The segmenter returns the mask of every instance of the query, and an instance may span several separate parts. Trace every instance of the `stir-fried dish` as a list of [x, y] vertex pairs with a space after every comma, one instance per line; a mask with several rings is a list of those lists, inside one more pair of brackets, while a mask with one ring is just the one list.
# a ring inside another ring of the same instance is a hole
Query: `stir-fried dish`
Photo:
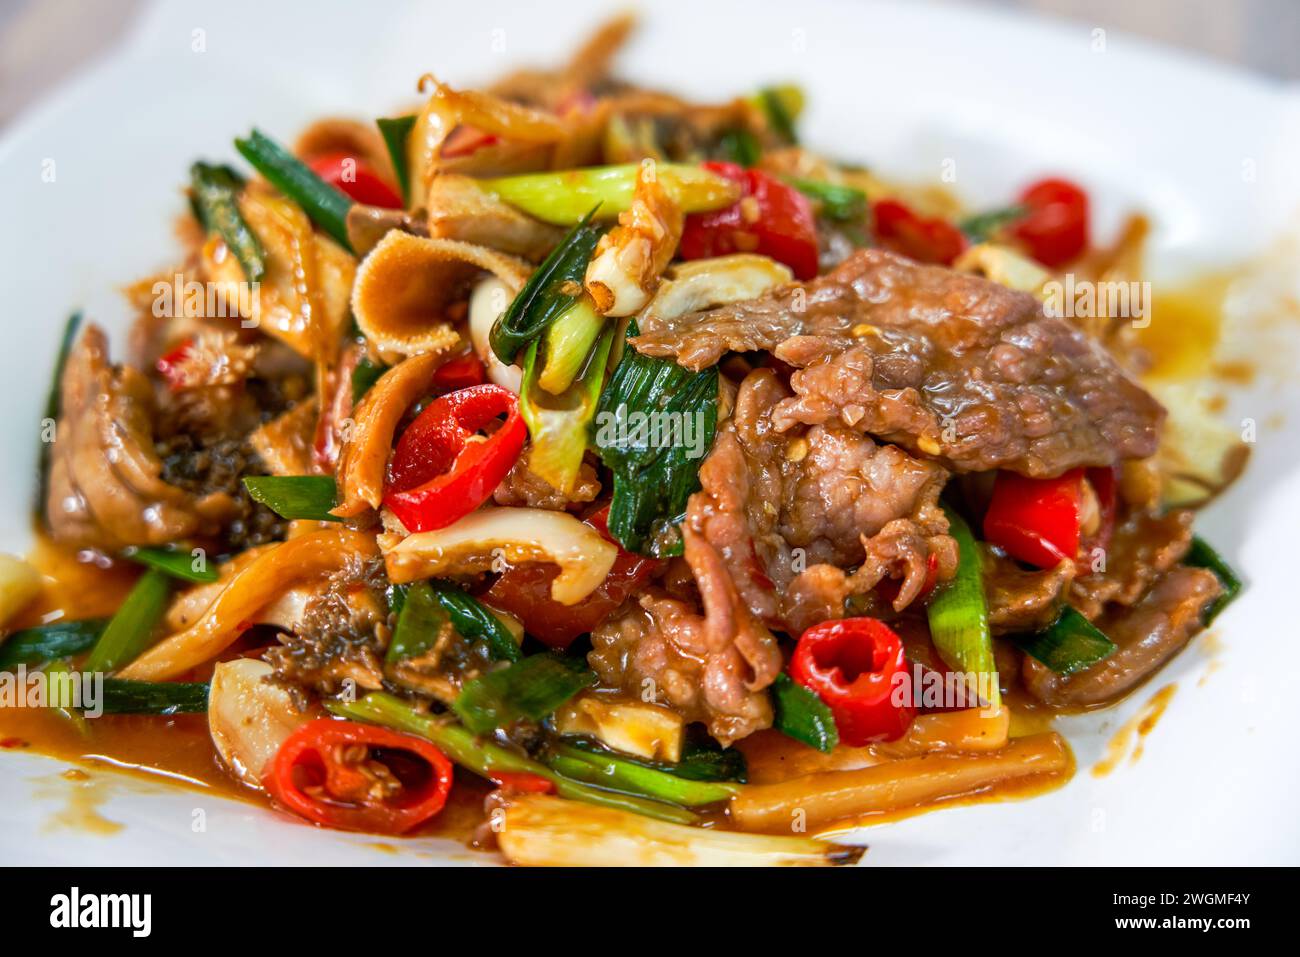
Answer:
[[[38, 548], [28, 562], [4, 561], [0, 673], [46, 681], [51, 701], [38, 715], [0, 712], [0, 745], [98, 755], [227, 787], [314, 825], [390, 836], [461, 832], [515, 864], [848, 863], [862, 852], [825, 835], [957, 800], [1028, 795], [1068, 780], [1074, 759], [1050, 716], [1115, 704], [1169, 662], [1233, 598], [1241, 583], [1193, 529], [1194, 511], [1236, 477], [1244, 448], [1214, 423], [1158, 400], [1140, 381], [1150, 359], [1130, 310], [1070, 292], [1136, 277], [1146, 223], [1134, 215], [1112, 246], [1092, 242], [1086, 191], [1055, 177], [969, 210], [943, 190], [897, 184], [799, 145], [800, 91], [780, 86], [704, 105], [614, 79], [609, 66], [631, 25], [607, 24], [561, 69], [520, 71], [481, 91], [420, 78], [421, 103], [379, 121], [318, 120], [289, 145], [255, 129], [226, 155], [193, 163], [176, 264], [125, 290], [139, 317], [115, 359], [99, 326], [70, 321], [43, 425]], [[55, 699], [57, 684], [81, 691], [72, 705]]]

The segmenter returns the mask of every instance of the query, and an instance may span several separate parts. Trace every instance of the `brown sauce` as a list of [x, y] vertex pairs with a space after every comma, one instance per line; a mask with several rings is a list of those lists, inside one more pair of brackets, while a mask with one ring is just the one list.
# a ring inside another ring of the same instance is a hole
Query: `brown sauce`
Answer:
[[1130, 763], [1136, 763], [1144, 752], [1145, 740], [1163, 715], [1177, 690], [1177, 685], [1172, 683], [1162, 688], [1143, 704], [1139, 711], [1113, 735], [1107, 747], [1106, 755], [1092, 770], [1093, 777], [1104, 777], [1116, 769], [1127, 757]]
[[[103, 834], [112, 822], [96, 823], [86, 802], [91, 794], [101, 796], [106, 784], [101, 771], [121, 772], [155, 782], [163, 782], [213, 792], [234, 800], [270, 806], [264, 795], [238, 783], [219, 766], [204, 714], [170, 716], [108, 715], [75, 723], [55, 710], [31, 708], [0, 708], [0, 749], [28, 749], [77, 765], [73, 775], [91, 773], [84, 779], [57, 775], [39, 782], [40, 796], [67, 802], [67, 807], [53, 815], [51, 822], [73, 827], [73, 818], [80, 820], [82, 830]], [[127, 561], [105, 566], [81, 560], [75, 551], [54, 544], [39, 533], [27, 560], [46, 577], [44, 591], [14, 624], [16, 630], [46, 621], [106, 617], [115, 612], [139, 574], [139, 569]], [[483, 817], [483, 801], [491, 786], [474, 775], [459, 772], [445, 809], [427, 826], [409, 835], [415, 837], [442, 837], [467, 842]], [[398, 850], [405, 840], [393, 837], [391, 847]]]
[[71, 768], [57, 775], [37, 780], [37, 796], [45, 800], [62, 802], [63, 806], [49, 817], [45, 824], [45, 830], [67, 829], [97, 836], [111, 836], [123, 830], [125, 826], [104, 816], [100, 811], [100, 806], [110, 793], [111, 783], [105, 776], [92, 775], [78, 768]]
[[1203, 375], [1210, 367], [1220, 339], [1224, 304], [1235, 273], [1213, 271], [1181, 286], [1153, 291], [1149, 326], [1135, 330], [1136, 343], [1148, 353], [1152, 363], [1147, 372], [1150, 377], [1164, 379], [1185, 379]]
[[[236, 800], [270, 807], [265, 795], [239, 784], [219, 766], [204, 715], [180, 715], [172, 717], [109, 715], [86, 721], [84, 734], [71, 722], [53, 710], [29, 708], [0, 709], [0, 741], [8, 749], [27, 749], [71, 763], [92, 782], [102, 781], [101, 772], [115, 771], [145, 780], [193, 788]], [[483, 818], [483, 802], [491, 786], [473, 775], [459, 771], [446, 806], [436, 819], [406, 837], [440, 837], [467, 843]], [[85, 830], [106, 834], [85, 811], [90, 794], [102, 797], [98, 784], [87, 785], [83, 779], [63, 775], [68, 782], [39, 779], [38, 797], [65, 801], [68, 806], [53, 815], [51, 822], [74, 827], [74, 816]], [[384, 839], [396, 853], [406, 838], [394, 837]]]
[[1028, 799], [1052, 792], [1068, 783], [1075, 773], [1076, 768], [1072, 753], [1069, 767], [1061, 772], [1007, 780], [978, 790], [887, 812], [880, 812], [840, 821], [816, 831], [815, 836], [822, 837], [844, 833], [855, 829], [900, 821], [939, 809]]

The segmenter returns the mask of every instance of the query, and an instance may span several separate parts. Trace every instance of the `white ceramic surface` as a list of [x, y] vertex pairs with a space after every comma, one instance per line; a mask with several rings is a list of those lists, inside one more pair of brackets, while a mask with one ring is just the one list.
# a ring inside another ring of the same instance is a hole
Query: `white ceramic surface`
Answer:
[[[621, 63], [628, 77], [714, 99], [783, 78], [803, 83], [811, 103], [801, 129], [808, 144], [910, 179], [934, 178], [953, 159], [960, 193], [992, 205], [1037, 173], [1061, 172], [1085, 182], [1096, 199], [1098, 231], [1107, 236], [1125, 209], [1144, 208], [1157, 224], [1150, 255], [1153, 277], [1169, 277], [1259, 254], [1296, 226], [1300, 199], [1300, 96], [1293, 90], [1080, 24], [1046, 23], [924, 3], [657, 2]], [[608, 4], [588, 0], [512, 6], [495, 3], [226, 2], [157, 5], [122, 50], [32, 108], [0, 141], [0, 272], [7, 345], [0, 357], [11, 412], [1, 418], [0, 550], [25, 551], [39, 411], [62, 317], [77, 307], [119, 333], [127, 313], [116, 289], [172, 261], [171, 226], [188, 164], [196, 157], [234, 159], [230, 140], [255, 125], [284, 140], [320, 113], [387, 115], [414, 99], [414, 79], [427, 69], [458, 85], [486, 79], [516, 63], [555, 59]], [[1296, 863], [1300, 858], [1300, 779], [1286, 706], [1300, 682], [1293, 607], [1300, 512], [1300, 400], [1292, 371], [1300, 326], [1242, 324], [1229, 347], [1269, 358], [1254, 389], [1236, 396], [1230, 413], [1261, 423], [1253, 462], [1245, 479], [1201, 518], [1202, 532], [1233, 560], [1250, 583], [1244, 597], [1149, 687], [1114, 712], [1062, 722], [1080, 761], [1079, 775], [1064, 789], [1032, 801], [956, 808], [865, 831], [871, 864], [987, 864]], [[0, 863], [475, 863], [490, 859], [432, 841], [405, 842], [399, 854], [380, 852], [369, 839], [313, 830], [216, 796], [106, 776], [100, 814], [126, 826], [109, 836], [59, 825], [72, 785], [57, 776], [64, 765], [38, 756], [0, 752]], [[1180, 687], [1140, 760], [1099, 779], [1089, 773], [1115, 729], [1168, 681]], [[1274, 292], [1300, 299], [1294, 253]]]

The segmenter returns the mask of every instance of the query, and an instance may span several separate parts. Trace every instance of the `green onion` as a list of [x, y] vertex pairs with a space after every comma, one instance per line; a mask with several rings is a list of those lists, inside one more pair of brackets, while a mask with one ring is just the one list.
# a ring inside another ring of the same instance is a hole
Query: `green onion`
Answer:
[[973, 244], [987, 241], [993, 233], [1010, 223], [1024, 216], [1029, 209], [1021, 204], [973, 215], [960, 221], [957, 226]]
[[183, 713], [198, 713], [207, 711], [209, 684], [201, 682], [152, 682], [112, 678], [106, 678], [103, 683], [103, 694], [102, 705], [104, 713], [168, 715]]
[[300, 205], [311, 220], [332, 237], [349, 252], [353, 251], [348, 238], [346, 223], [347, 213], [354, 203], [351, 198], [326, 182], [300, 160], [273, 140], [254, 128], [248, 138], [235, 140], [235, 147], [261, 175], [282, 193]]
[[945, 503], [944, 510], [950, 526], [949, 533], [957, 543], [959, 551], [958, 567], [954, 578], [936, 593], [927, 607], [932, 642], [943, 661], [955, 671], [985, 679], [987, 688], [970, 688], [972, 692], [988, 690], [990, 704], [996, 707], [1001, 701], [981, 569], [982, 561], [979, 548], [965, 520]]
[[1064, 606], [1054, 621], [1039, 632], [1017, 638], [1017, 643], [1028, 654], [1055, 672], [1067, 676], [1087, 668], [1106, 658], [1116, 650], [1116, 645], [1079, 612], [1070, 606]]
[[544, 342], [541, 348], [545, 355], [545, 361], [537, 384], [551, 394], [560, 395], [571, 385], [586, 363], [592, 348], [606, 325], [606, 318], [598, 313], [589, 296], [581, 296], [551, 324], [544, 335]]
[[369, 390], [387, 370], [388, 367], [380, 363], [373, 362], [368, 358], [362, 357], [354, 369], [351, 378], [352, 398], [353, 406], [357, 405]]
[[556, 489], [566, 493], [571, 490], [580, 470], [589, 441], [590, 426], [597, 412], [615, 332], [614, 326], [608, 324], [586, 359], [585, 365], [571, 384], [560, 395], [552, 395], [539, 387], [538, 378], [543, 361], [538, 358], [540, 342], [535, 341], [525, 354], [520, 400], [520, 412], [527, 426], [532, 444], [529, 459], [529, 469]]
[[867, 208], [866, 193], [857, 188], [801, 178], [792, 178], [788, 181], [802, 193], [820, 203], [822, 212], [827, 218], [840, 222], [853, 222], [861, 220], [866, 214]]
[[[596, 445], [602, 461], [613, 473], [614, 490], [608, 522], [610, 533], [625, 550], [660, 557], [681, 552], [681, 540], [676, 528], [684, 519], [687, 498], [699, 489], [698, 470], [713, 443], [717, 424], [718, 377], [716, 367], [694, 374], [670, 360], [644, 356], [628, 346], [601, 397], [597, 411]], [[635, 319], [626, 328], [629, 339], [639, 333]]]
[[386, 145], [401, 191], [404, 202], [409, 205], [410, 195], [409, 172], [407, 158], [407, 146], [409, 135], [417, 120], [417, 116], [413, 114], [394, 118], [378, 118], [376, 122]]
[[593, 208], [561, 241], [532, 275], [501, 317], [493, 324], [489, 339], [493, 351], [503, 363], [513, 364], [521, 350], [535, 340], [579, 299], [587, 266], [601, 234], [601, 228], [591, 223]]
[[108, 619], [86, 619], [80, 620], [55, 622], [18, 631], [0, 642], [0, 670], [7, 670], [20, 665], [39, 665], [80, 654], [93, 646], [107, 623]]
[[52, 704], [56, 700], [72, 705], [77, 698], [73, 682], [82, 680], [80, 675], [74, 673], [67, 661], [54, 661], [44, 669], [46, 684], [46, 702], [54, 711], [71, 723], [82, 736], [89, 736], [90, 728], [87, 720], [81, 712], [73, 707], [63, 707]]
[[179, 550], [138, 547], [129, 549], [123, 554], [126, 558], [149, 567], [165, 572], [175, 578], [196, 583], [209, 583], [216, 582], [219, 576], [216, 570], [208, 566], [205, 555], [196, 556], [191, 553]]
[[450, 617], [452, 625], [460, 636], [470, 640], [481, 640], [485, 642], [490, 656], [496, 660], [519, 661], [523, 656], [518, 643], [505, 623], [487, 607], [461, 589], [451, 584], [442, 582], [429, 582], [433, 595]]
[[405, 590], [393, 635], [384, 661], [389, 664], [394, 664], [404, 659], [416, 657], [425, 653], [436, 643], [443, 628], [449, 621], [449, 615], [436, 598], [428, 582], [418, 582]]
[[681, 778], [694, 781], [733, 782], [744, 784], [747, 780], [747, 765], [743, 752], [733, 748], [722, 748], [705, 734], [692, 735], [693, 727], [687, 730], [688, 738], [682, 750], [681, 760], [674, 762], [650, 760], [620, 752], [614, 752], [594, 738], [580, 735], [564, 735], [563, 740], [573, 747], [599, 755], [612, 754], [625, 761]]
[[140, 577], [116, 613], [109, 621], [82, 666], [86, 672], [112, 672], [127, 665], [153, 644], [156, 630], [165, 612], [170, 589], [170, 580], [165, 572], [151, 568]]
[[219, 234], [241, 265], [248, 282], [260, 282], [265, 276], [265, 256], [262, 245], [240, 213], [236, 199], [244, 185], [244, 179], [228, 166], [196, 162], [191, 167], [191, 188], [196, 215], [205, 230]]
[[329, 511], [337, 505], [335, 479], [328, 476], [252, 476], [243, 478], [243, 483], [252, 499], [266, 506], [285, 519], [302, 519], [326, 521], [342, 521], [338, 517], [331, 515]]
[[794, 126], [794, 121], [802, 110], [804, 97], [802, 91], [797, 87], [790, 84], [761, 89], [753, 99], [763, 112], [772, 131], [788, 144], [795, 145], [799, 142]]
[[1234, 571], [1210, 545], [1198, 536], [1194, 536], [1189, 550], [1182, 561], [1187, 565], [1211, 570], [1218, 578], [1222, 587], [1222, 592], [1205, 612], [1204, 621], [1208, 627], [1223, 610], [1236, 599], [1243, 586], [1243, 582]]
[[[496, 194], [504, 201], [537, 218], [556, 225], [569, 225], [582, 222], [595, 206], [600, 219], [611, 219], [630, 208], [640, 167], [639, 162], [619, 165], [527, 174], [480, 181], [482, 187]], [[685, 213], [707, 212], [731, 205], [737, 198], [735, 184], [699, 165], [660, 162], [655, 165], [656, 177]]]
[[546, 761], [552, 768], [572, 778], [657, 800], [689, 807], [711, 804], [726, 800], [739, 791], [740, 785], [730, 782], [698, 781], [686, 779], [612, 754], [581, 749], [565, 743], [554, 744]]
[[54, 428], [61, 413], [61, 394], [63, 377], [68, 358], [83, 321], [83, 314], [79, 311], [72, 314], [65, 324], [54, 366], [51, 383], [46, 399], [45, 412], [41, 426], [41, 443], [38, 453], [38, 476], [35, 512], [42, 525], [48, 524], [45, 520], [46, 501], [48, 494], [50, 459], [54, 438], [53, 432], [46, 438], [45, 432], [47, 428]]
[[838, 731], [833, 715], [828, 706], [811, 690], [793, 681], [788, 674], [781, 672], [773, 683], [772, 688], [774, 711], [773, 727], [787, 736], [825, 753], [834, 749], [839, 743]]
[[487, 734], [496, 729], [508, 728], [520, 721], [540, 722], [579, 692], [595, 683], [596, 677], [580, 659], [570, 659], [551, 652], [526, 657], [504, 668], [490, 671], [465, 683], [452, 708], [468, 729], [476, 734]]
[[761, 158], [761, 147], [752, 133], [742, 127], [725, 131], [719, 139], [718, 150], [722, 159], [749, 168], [755, 166]]
[[422, 737], [433, 743], [454, 762], [476, 774], [490, 778], [495, 771], [520, 772], [534, 774], [551, 781], [560, 797], [628, 811], [661, 820], [684, 824], [696, 823], [699, 817], [685, 809], [604, 790], [566, 778], [544, 765], [491, 742], [480, 740], [460, 724], [421, 713], [407, 703], [387, 693], [374, 692], [355, 702], [326, 702], [326, 708], [338, 716], [373, 723]]

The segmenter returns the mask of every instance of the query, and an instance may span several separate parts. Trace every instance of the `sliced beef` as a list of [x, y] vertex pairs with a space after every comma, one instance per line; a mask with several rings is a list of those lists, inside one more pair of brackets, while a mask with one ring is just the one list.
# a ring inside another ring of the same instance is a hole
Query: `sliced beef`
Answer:
[[1104, 569], [1076, 578], [1070, 589], [1070, 603], [1090, 619], [1096, 619], [1109, 603], [1127, 607], [1137, 601], [1160, 575], [1175, 566], [1191, 547], [1193, 512], [1177, 508], [1164, 514], [1142, 510], [1134, 510], [1125, 515], [1117, 527], [1106, 552]]
[[984, 279], [914, 262], [881, 250], [860, 250], [832, 272], [806, 283], [786, 285], [761, 298], [679, 317], [647, 319], [633, 345], [642, 353], [672, 357], [690, 369], [712, 366], [728, 351], [766, 350], [798, 370], [790, 380], [795, 393], [773, 412], [777, 429], [837, 422], [937, 459], [959, 473], [1005, 468], [1033, 476], [1052, 476], [1076, 466], [1101, 466], [1154, 453], [1164, 412], [1159, 403], [1124, 373], [1104, 350], [1062, 319], [1045, 316], [1038, 300]]
[[773, 627], [797, 633], [819, 621], [842, 616], [845, 598], [871, 590], [886, 577], [903, 579], [895, 607], [903, 608], [921, 592], [932, 567], [945, 579], [956, 565], [955, 545], [947, 535], [947, 523], [936, 502], [947, 476], [939, 465], [914, 459], [898, 447], [878, 445], [870, 438], [835, 424], [777, 433], [772, 421], [772, 412], [790, 393], [770, 369], [751, 372], [739, 388], [731, 419], [725, 423], [700, 471], [701, 490], [688, 503], [686, 526], [704, 538], [719, 555], [737, 591], [755, 617]]
[[1204, 569], [1177, 566], [1161, 576], [1141, 600], [1131, 608], [1115, 607], [1099, 618], [1097, 624], [1118, 646], [1116, 651], [1096, 665], [1068, 677], [1061, 676], [1026, 655], [1021, 678], [1029, 692], [1048, 705], [1059, 708], [1089, 708], [1109, 703], [1125, 695], [1166, 663], [1202, 628], [1201, 616], [1210, 603], [1220, 594], [1221, 586], [1213, 573]]
[[983, 558], [983, 579], [991, 627], [995, 633], [1019, 633], [1036, 631], [1050, 624], [1064, 602], [1065, 595], [1075, 574], [1075, 568], [1066, 561], [1051, 570], [1024, 569], [1013, 560], [986, 549]]
[[[688, 722], [705, 722], [711, 735], [725, 745], [771, 725], [771, 701], [763, 687], [772, 682], [782, 663], [775, 641], [734, 602], [728, 611], [712, 622], [693, 605], [653, 588], [591, 633], [592, 649], [587, 659], [606, 687], [620, 688], [642, 699], [648, 691], [655, 700], [678, 711]], [[722, 625], [729, 614], [745, 632], [737, 635], [723, 632]], [[705, 600], [729, 602], [729, 596], [714, 596]], [[711, 580], [715, 584], [726, 586], [722, 579]], [[705, 595], [712, 584], [706, 578]]]

